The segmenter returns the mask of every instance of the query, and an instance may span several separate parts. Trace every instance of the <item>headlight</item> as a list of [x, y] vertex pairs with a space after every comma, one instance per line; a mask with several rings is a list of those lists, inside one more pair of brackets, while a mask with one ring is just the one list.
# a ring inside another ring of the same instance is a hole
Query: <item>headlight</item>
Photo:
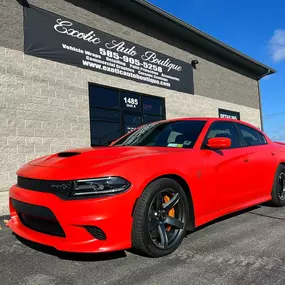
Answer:
[[126, 180], [122, 178], [118, 177], [105, 177], [107, 178], [87, 179], [79, 180], [75, 181], [74, 186], [73, 196], [75, 196], [100, 195], [113, 194], [125, 191], [126, 190], [130, 187], [130, 183]]

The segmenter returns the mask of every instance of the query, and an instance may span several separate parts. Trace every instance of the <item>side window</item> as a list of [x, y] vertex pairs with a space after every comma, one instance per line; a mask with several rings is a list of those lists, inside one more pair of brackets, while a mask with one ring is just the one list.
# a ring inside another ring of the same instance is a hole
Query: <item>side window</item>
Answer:
[[226, 137], [231, 139], [231, 147], [229, 148], [237, 148], [241, 146], [239, 136], [237, 131], [233, 123], [229, 122], [216, 122], [212, 124], [209, 130], [204, 143], [207, 143], [207, 140], [211, 138], [220, 137]]
[[267, 144], [267, 141], [264, 135], [260, 133], [258, 133], [260, 137], [261, 143], [263, 144]]
[[247, 126], [240, 124], [238, 124], [239, 128], [241, 132], [244, 143], [242, 143], [246, 146], [251, 146], [262, 145], [267, 144], [266, 138], [265, 138], [263, 134], [262, 134], [256, 130]]

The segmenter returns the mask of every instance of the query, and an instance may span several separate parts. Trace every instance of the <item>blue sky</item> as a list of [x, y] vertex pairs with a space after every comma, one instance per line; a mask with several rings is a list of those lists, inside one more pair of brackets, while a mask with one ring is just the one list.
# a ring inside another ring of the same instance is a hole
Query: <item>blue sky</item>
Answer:
[[277, 73], [260, 81], [264, 124], [265, 131], [272, 139], [276, 140], [285, 141], [285, 13], [285, 0], [279, 0], [270, 1], [262, 0], [236, 0], [232, 1], [228, 0], [148, 0], [153, 4], [172, 14], [190, 24], [263, 63], [277, 70]]

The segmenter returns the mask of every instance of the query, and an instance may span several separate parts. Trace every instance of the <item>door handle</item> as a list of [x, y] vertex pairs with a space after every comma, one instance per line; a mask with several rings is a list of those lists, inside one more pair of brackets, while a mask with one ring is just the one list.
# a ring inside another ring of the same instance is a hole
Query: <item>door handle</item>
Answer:
[[249, 160], [250, 159], [246, 158], [245, 157], [244, 162], [249, 162]]
[[273, 157], [276, 153], [277, 152], [271, 152], [271, 154]]

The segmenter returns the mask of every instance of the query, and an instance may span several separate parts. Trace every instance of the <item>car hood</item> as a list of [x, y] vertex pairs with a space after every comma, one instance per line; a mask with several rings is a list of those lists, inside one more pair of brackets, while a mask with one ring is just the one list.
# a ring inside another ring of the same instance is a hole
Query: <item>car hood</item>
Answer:
[[96, 167], [112, 163], [122, 162], [128, 160], [135, 159], [139, 157], [153, 156], [165, 153], [174, 152], [180, 152], [186, 149], [167, 148], [159, 147], [140, 147], [116, 146], [114, 147], [93, 147], [74, 149], [39, 158], [34, 160], [28, 164], [34, 166], [46, 167], [63, 168]]

